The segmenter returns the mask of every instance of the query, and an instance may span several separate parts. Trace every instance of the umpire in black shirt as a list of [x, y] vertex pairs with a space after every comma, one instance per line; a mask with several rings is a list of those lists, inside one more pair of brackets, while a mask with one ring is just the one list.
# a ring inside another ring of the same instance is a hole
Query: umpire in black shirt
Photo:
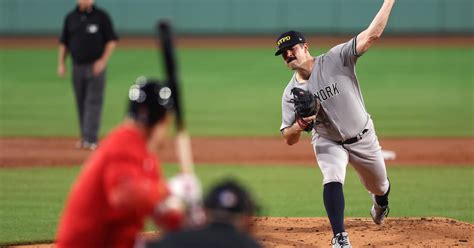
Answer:
[[255, 211], [255, 205], [250, 195], [244, 188], [234, 181], [224, 181], [213, 188], [207, 196], [204, 203], [208, 221], [208, 225], [201, 229], [182, 231], [165, 235], [161, 240], [151, 242], [146, 245], [147, 248], [260, 248], [261, 246], [250, 236], [252, 219]]
[[77, 7], [66, 16], [60, 40], [58, 63], [58, 75], [63, 78], [66, 72], [65, 61], [68, 53], [70, 53], [73, 61], [73, 85], [78, 112], [81, 136], [81, 140], [77, 147], [88, 149], [96, 149], [100, 124], [105, 82], [105, 74], [107, 62], [113, 51], [116, 45], [118, 38], [115, 32], [110, 18], [106, 12], [96, 7], [93, 0], [77, 0]]

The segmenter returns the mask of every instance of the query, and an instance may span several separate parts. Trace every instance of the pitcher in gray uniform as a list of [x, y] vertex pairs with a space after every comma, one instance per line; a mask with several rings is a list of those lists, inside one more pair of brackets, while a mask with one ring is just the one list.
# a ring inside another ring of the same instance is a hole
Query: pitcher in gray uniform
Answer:
[[[358, 80], [355, 71], [356, 62], [371, 46], [374, 42], [380, 38], [388, 20], [394, 0], [385, 0], [379, 11], [367, 29], [348, 41], [332, 48], [326, 53], [316, 57], [311, 56], [305, 38], [301, 33], [294, 31], [284, 32], [277, 40], [278, 50], [275, 55], [281, 55], [286, 65], [295, 72], [284, 91], [282, 99], [282, 123], [280, 129], [283, 137], [288, 145], [292, 145], [298, 142], [302, 131], [309, 129], [312, 133], [312, 143], [318, 164], [323, 175], [323, 197], [325, 208], [331, 224], [334, 236], [331, 243], [335, 247], [351, 247], [348, 236], [344, 226], [344, 203], [343, 186], [346, 173], [346, 167], [349, 161], [357, 172], [362, 183], [369, 192], [373, 201], [373, 205], [370, 211], [373, 221], [377, 224], [382, 224], [389, 211], [388, 204], [388, 195], [390, 191], [390, 186], [382, 153], [375, 131], [373, 122], [365, 107]], [[292, 91], [293, 87], [309, 91], [319, 103], [320, 107], [316, 115], [303, 118], [296, 115]]]

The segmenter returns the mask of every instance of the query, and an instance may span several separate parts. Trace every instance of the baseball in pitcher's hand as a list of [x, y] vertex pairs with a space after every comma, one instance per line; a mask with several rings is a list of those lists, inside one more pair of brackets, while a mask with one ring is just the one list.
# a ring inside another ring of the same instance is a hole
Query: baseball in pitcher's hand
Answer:
[[96, 61], [95, 61], [93, 65], [93, 72], [94, 76], [96, 76], [103, 72], [103, 70], [104, 70], [106, 66], [106, 62], [104, 60], [100, 59]]
[[316, 120], [316, 115], [311, 115], [313, 116], [304, 117], [303, 120], [304, 120], [309, 123], [310, 123]]
[[304, 118], [298, 117], [296, 118], [296, 122], [300, 128], [301, 129], [307, 132], [311, 131], [313, 128], [316, 117], [314, 114], [313, 116], [303, 117]]
[[60, 78], [64, 78], [64, 77], [66, 73], [66, 68], [64, 64], [65, 63], [60, 63], [62, 64], [59, 64], [57, 69], [57, 73]]

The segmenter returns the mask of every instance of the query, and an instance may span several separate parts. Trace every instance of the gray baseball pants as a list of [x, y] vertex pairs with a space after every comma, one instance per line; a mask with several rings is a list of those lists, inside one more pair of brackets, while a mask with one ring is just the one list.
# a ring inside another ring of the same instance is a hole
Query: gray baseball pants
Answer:
[[93, 64], [73, 64], [73, 85], [77, 108], [79, 120], [81, 136], [82, 140], [88, 142], [93, 143], [97, 142], [100, 125], [105, 81], [105, 70], [95, 77], [92, 72]]
[[389, 185], [385, 164], [381, 148], [375, 132], [372, 120], [369, 121], [366, 127], [369, 131], [364, 135], [362, 139], [355, 143], [347, 145], [340, 145], [335, 142], [318, 135], [313, 143], [314, 152], [315, 152], [318, 164], [323, 175], [323, 184], [334, 182], [338, 182], [344, 184], [346, 173], [346, 168], [349, 161], [357, 172], [362, 183], [369, 192], [379, 196], [383, 195], [388, 191]]

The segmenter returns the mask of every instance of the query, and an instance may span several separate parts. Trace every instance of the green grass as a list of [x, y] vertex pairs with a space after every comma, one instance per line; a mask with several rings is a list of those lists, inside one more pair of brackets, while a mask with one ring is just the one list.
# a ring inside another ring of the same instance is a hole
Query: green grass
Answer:
[[[474, 136], [473, 69], [474, 48], [374, 48], [358, 61], [358, 74], [367, 107], [373, 117], [380, 136]], [[183, 49], [178, 52], [181, 66], [186, 115], [192, 135], [209, 136], [278, 136], [281, 118], [280, 102], [282, 92], [291, 74], [280, 59], [273, 56], [273, 49]], [[61, 80], [56, 77], [56, 49], [10, 50], [0, 49], [0, 136], [70, 136], [77, 135], [76, 113], [70, 79]], [[153, 75], [162, 77], [162, 72], [158, 68], [158, 57], [153, 49], [118, 49], [111, 59], [109, 69], [102, 129], [102, 135], [124, 117], [128, 86], [140, 75]], [[319, 54], [327, 49], [317, 49], [312, 54]]]
[[[1, 202], [0, 207], [0, 244], [53, 240], [58, 219], [63, 203], [71, 185], [79, 171], [79, 167], [47, 167], [45, 168], [7, 168], [0, 169]], [[474, 195], [473, 185], [474, 167], [444, 167], [440, 168], [420, 167], [389, 167], [389, 173], [392, 184], [392, 191], [390, 197], [391, 217], [414, 216], [443, 216], [474, 223], [473, 209]], [[199, 165], [196, 170], [207, 190], [211, 184], [226, 177], [236, 177], [251, 189], [262, 208], [260, 215], [269, 216], [325, 216], [321, 195], [322, 189], [320, 172], [317, 168], [272, 166], [264, 167], [252, 167]], [[351, 168], [348, 173], [345, 186], [346, 204], [346, 216], [368, 217], [368, 212], [371, 202], [366, 192]], [[176, 166], [168, 165], [163, 167], [168, 177], [177, 171]]]

